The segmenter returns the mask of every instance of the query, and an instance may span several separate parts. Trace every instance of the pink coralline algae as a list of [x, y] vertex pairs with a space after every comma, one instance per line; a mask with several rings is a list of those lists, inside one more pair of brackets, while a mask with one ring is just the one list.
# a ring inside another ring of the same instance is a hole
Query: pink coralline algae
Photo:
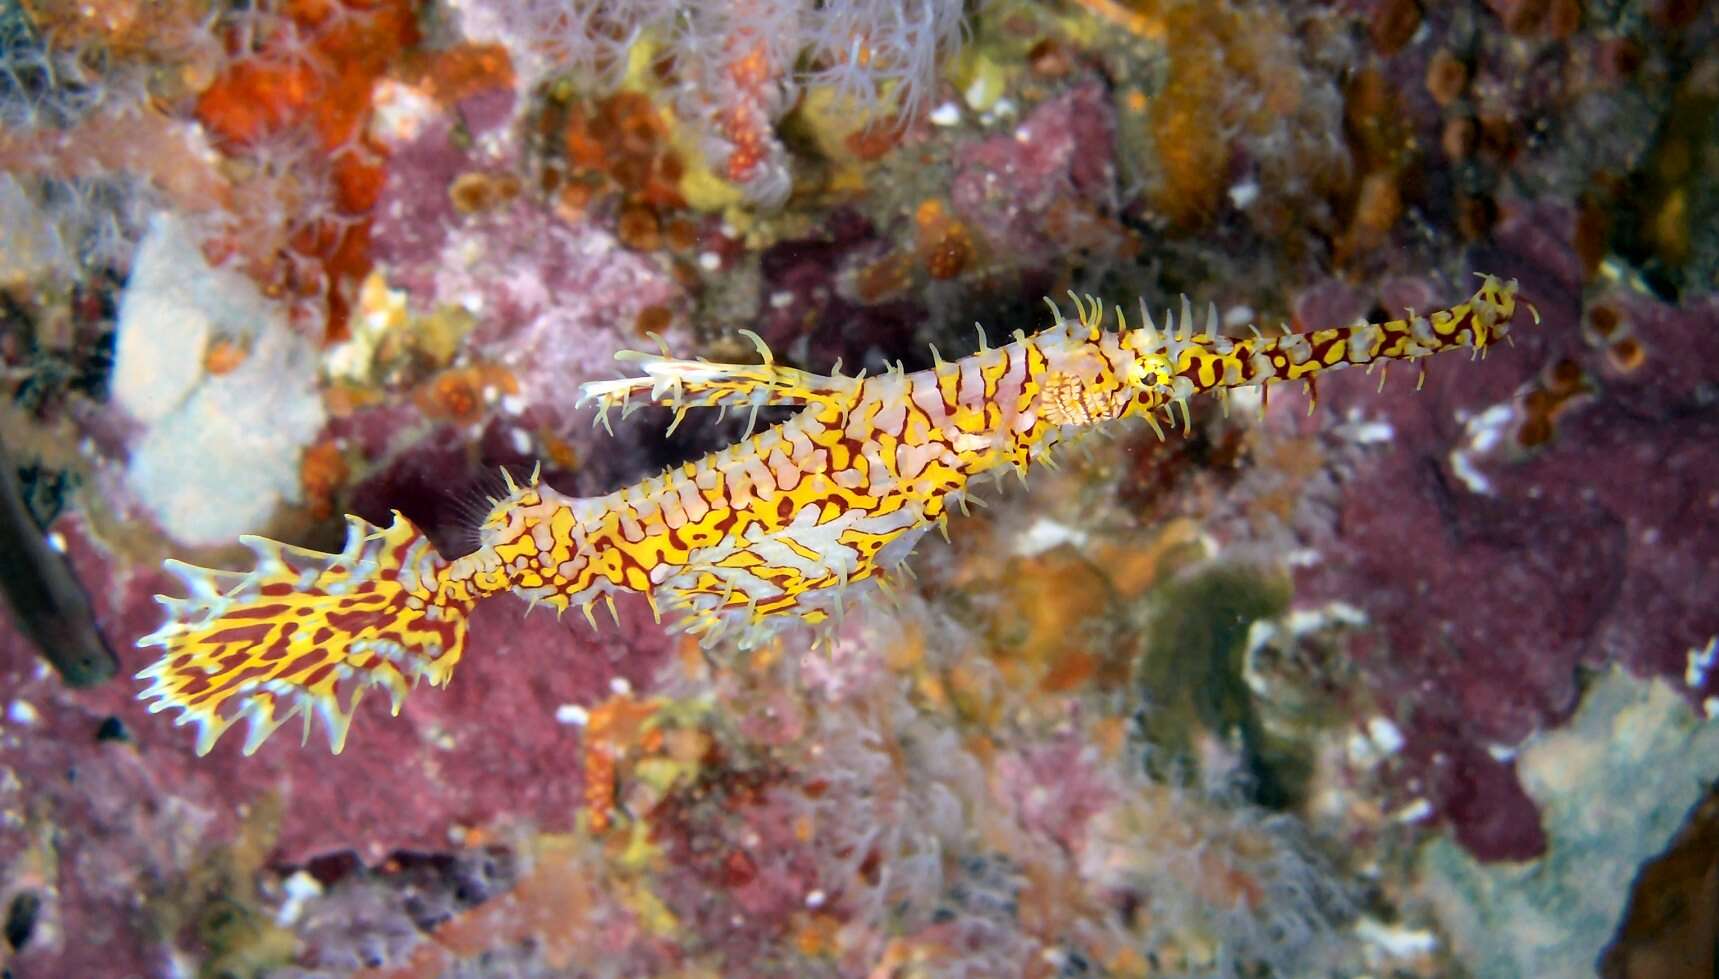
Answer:
[[1072, 737], [1058, 743], [1051, 743], [999, 758], [995, 767], [996, 794], [1016, 808], [1016, 817], [1025, 829], [1054, 841], [1069, 852], [1080, 852], [1085, 844], [1090, 821], [1097, 814], [1113, 807], [1118, 802], [1118, 787], [1104, 775], [1105, 766], [1097, 746]]
[[[615, 376], [614, 351], [636, 345], [642, 338], [630, 330], [645, 307], [676, 304], [681, 289], [652, 257], [628, 251], [610, 234], [588, 226], [568, 227], [540, 209], [521, 206], [477, 219], [472, 225], [450, 236], [443, 248], [435, 295], [438, 303], [463, 304], [483, 312], [482, 324], [469, 341], [472, 357], [502, 364], [518, 376], [524, 401], [553, 409], [562, 434], [573, 431], [575, 394], [580, 381]], [[591, 423], [581, 415], [578, 426], [587, 430]]]
[[[375, 469], [358, 487], [359, 506], [399, 507], [431, 530], [463, 528], [471, 507], [488, 491], [497, 465], [514, 465], [525, 471], [547, 456], [550, 474], [564, 482], [581, 481], [583, 492], [594, 493], [613, 475], [599, 446], [608, 438], [573, 408], [579, 382], [614, 376], [614, 353], [640, 341], [631, 328], [646, 308], [673, 308], [682, 302], [683, 291], [657, 257], [624, 249], [611, 233], [587, 224], [568, 225], [543, 208], [517, 203], [489, 212], [458, 217], [451, 206], [410, 204], [404, 199], [388, 210], [406, 217], [378, 222], [378, 251], [387, 257], [390, 280], [405, 289], [410, 305], [425, 314], [456, 309], [479, 324], [463, 342], [461, 359], [506, 378], [506, 386], [480, 380], [468, 396], [477, 400], [475, 432], [425, 424], [396, 395], [335, 421], [333, 429], [362, 448]], [[436, 147], [403, 151], [397, 169], [433, 188], [469, 163], [445, 143], [450, 138], [444, 123], [427, 128], [420, 142]], [[468, 542], [457, 536], [448, 540], [457, 549]], [[446, 204], [446, 191], [429, 196]]]
[[760, 256], [759, 265], [767, 300], [761, 312], [758, 331], [773, 348], [801, 351], [807, 363], [830, 366], [838, 359], [849, 365], [865, 365], [883, 349], [903, 349], [924, 318], [922, 306], [908, 299], [863, 303], [845, 294], [840, 285], [840, 272], [874, 254], [882, 241], [879, 231], [861, 216], [849, 212], [835, 215], [817, 239], [781, 241]]
[[1056, 238], [1058, 210], [1103, 205], [1115, 195], [1116, 173], [1112, 157], [1115, 127], [1114, 111], [1102, 85], [1091, 81], [1034, 108], [1013, 131], [968, 144], [957, 152], [951, 195], [956, 212], [976, 228], [984, 242], [1016, 263], [1046, 258], [1069, 244]]
[[[1569, 213], [1530, 208], [1500, 229], [1500, 243], [1518, 257], [1500, 257], [1544, 314], [1543, 328], [1519, 339], [1515, 353], [1460, 371], [1433, 371], [1419, 397], [1379, 401], [1367, 380], [1345, 378], [1320, 392], [1332, 407], [1383, 418], [1405, 448], [1373, 456], [1344, 484], [1326, 560], [1298, 574], [1298, 603], [1340, 598], [1358, 605], [1379, 628], [1354, 648], [1369, 683], [1404, 727], [1403, 785], [1451, 823], [1462, 843], [1483, 859], [1531, 859], [1546, 846], [1536, 812], [1515, 777], [1509, 752], [1531, 734], [1559, 724], [1576, 708], [1582, 671], [1620, 662], [1638, 675], [1667, 677], [1697, 701], [1719, 693], [1719, 677], [1710, 672], [1691, 688], [1685, 682], [1689, 654], [1719, 632], [1719, 613], [1707, 586], [1719, 572], [1719, 500], [1709, 478], [1719, 467], [1719, 426], [1705, 409], [1719, 360], [1718, 307], [1709, 298], [1678, 308], [1636, 297], [1621, 304], [1647, 359], [1625, 375], [1584, 338], [1569, 256], [1540, 230], [1569, 224]], [[1551, 444], [1530, 451], [1517, 444], [1518, 390], [1531, 385], [1542, 366], [1567, 357], [1579, 363], [1595, 389], [1559, 417]]]
[[[756, 330], [781, 366], [852, 374], [949, 360], [1046, 322], [1067, 288], [1158, 313], [1185, 289], [1230, 338], [1429, 311], [1471, 291], [1471, 268], [1515, 279], [1536, 310], [1482, 363], [1436, 362], [1418, 394], [1414, 366], [1321, 381], [1315, 413], [1296, 391], [1193, 410], [1182, 433], [1089, 440], [1018, 486], [983, 487], [943, 540], [929, 533], [885, 599], [847, 605], [840, 624], [748, 645], [668, 635], [641, 599], [586, 621], [496, 601], [478, 607], [455, 682], [410, 695], [396, 718], [373, 693], [343, 755], [301, 748], [290, 725], [249, 759], [231, 737], [206, 756], [124, 682], [67, 690], [16, 629], [0, 623], [0, 970], [16, 976], [203, 973], [306, 979], [505, 975], [1176, 976], [1491, 974], [1463, 936], [1526, 949], [1520, 917], [1483, 894], [1438, 895], [1437, 853], [1530, 895], [1566, 893], [1570, 867], [1615, 876], [1670, 840], [1679, 805], [1618, 795], [1591, 821], [1590, 778], [1547, 795], [1545, 774], [1657, 771], [1675, 731], [1719, 714], [1718, 302], [1711, 152], [1719, 10], [1699, 3], [1142, 0], [1036, 4], [914, 0], [466, 0], [415, 6], [395, 0], [49, 0], [0, 15], [0, 219], [0, 336], [0, 432], [52, 548], [63, 551], [126, 675], [147, 665], [132, 643], [161, 625], [162, 559], [246, 568], [225, 542], [246, 531], [326, 550], [344, 510], [381, 524], [398, 508], [450, 559], [469, 549], [502, 470], [595, 497], [732, 443], [745, 418], [647, 408], [603, 431], [575, 402], [580, 383], [617, 377], [621, 348], [740, 362]], [[1625, 670], [1688, 718], [1649, 739], [1600, 713], [1570, 766], [1557, 753]], [[1528, 906], [1639, 964], [1629, 927], [1532, 899]], [[1642, 876], [1631, 904], [1660, 936], [1711, 934]], [[210, 385], [226, 396], [165, 435], [150, 427]], [[171, 222], [186, 231], [155, 276], [146, 229]], [[256, 295], [204, 331], [221, 279]], [[1714, 777], [1711, 757], [1684, 750], [1676, 775], [1696, 791]], [[247, 505], [222, 533], [185, 534], [235, 496]], [[255, 397], [257, 375], [293, 382], [296, 410]], [[112, 336], [152, 302], [172, 331]], [[301, 350], [286, 377], [266, 335]], [[267, 496], [229, 475], [270, 475]]]
[[425, 313], [449, 307], [467, 310], [480, 324], [464, 350], [467, 359], [506, 366], [518, 379], [523, 407], [543, 410], [545, 423], [563, 438], [573, 433], [573, 396], [580, 382], [614, 375], [613, 352], [639, 340], [629, 329], [646, 307], [678, 305], [682, 291], [657, 258], [623, 248], [613, 234], [584, 221], [570, 224], [538, 204], [518, 201], [472, 214], [459, 214], [448, 193], [458, 174], [517, 166], [509, 140], [496, 153], [484, 154], [461, 148], [471, 135], [455, 137], [455, 116], [438, 113], [423, 122], [417, 134], [398, 149], [379, 207], [374, 250], [386, 266], [390, 283], [404, 289], [414, 308]]
[[[666, 642], [651, 625], [648, 610], [622, 607], [623, 627], [599, 634], [543, 613], [520, 620], [516, 608], [473, 620], [473, 633], [495, 648], [514, 651], [491, 659], [480, 678], [437, 699], [407, 708], [390, 725], [380, 701], [359, 710], [390, 733], [342, 756], [337, 766], [322, 764], [291, 740], [247, 759], [225, 749], [198, 760], [182, 740], [147, 739], [137, 746], [109, 745], [103, 753], [121, 752], [148, 777], [142, 790], [129, 790], [135, 804], [185, 806], [207, 813], [207, 835], [226, 836], [235, 828], [235, 800], [254, 802], [272, 793], [287, 801], [271, 853], [280, 864], [300, 864], [320, 855], [351, 850], [372, 863], [399, 849], [434, 851], [446, 848], [450, 825], [483, 826], [504, 813], [535, 813], [545, 826], [569, 823], [581, 799], [576, 729], [554, 722], [561, 705], [600, 701], [615, 679], [647, 685], [667, 654]], [[132, 731], [146, 730], [157, 722], [118, 687], [67, 693], [37, 670], [15, 634], [7, 631], [5, 667], [13, 695], [35, 701], [55, 725], [56, 741], [67, 752], [80, 752], [110, 715]], [[168, 590], [169, 582], [155, 572], [115, 573], [73, 517], [56, 526], [90, 592], [100, 626], [118, 645], [155, 627], [154, 594]], [[5, 744], [6, 766], [45, 786], [59, 762], [28, 747], [33, 742]], [[101, 800], [73, 791], [55, 799], [56, 819], [73, 823]], [[496, 717], [515, 717], [521, 723], [494, 725]]]

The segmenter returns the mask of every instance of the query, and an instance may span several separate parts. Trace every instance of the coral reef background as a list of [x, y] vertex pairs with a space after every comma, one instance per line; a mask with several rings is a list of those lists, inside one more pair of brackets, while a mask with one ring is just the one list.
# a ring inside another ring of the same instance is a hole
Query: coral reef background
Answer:
[[[729, 0], [0, 0], [0, 586], [0, 966], [11, 976], [1713, 976], [1719, 950], [1719, 12], [1703, 0]], [[133, 699], [168, 557], [229, 566], [247, 532], [327, 549], [350, 511], [382, 524], [395, 507], [459, 554], [503, 465], [588, 496], [729, 443], [745, 421], [644, 411], [603, 433], [574, 402], [579, 382], [615, 376], [614, 352], [664, 339], [677, 353], [745, 361], [749, 328], [795, 367], [918, 367], [974, 349], [976, 319], [994, 334], [1049, 325], [1044, 295], [1216, 303], [1224, 322], [1306, 329], [1445, 304], [1469, 293], [1475, 270], [1516, 278], [1543, 320], [1482, 363], [1436, 363], [1424, 378], [1339, 376], [1318, 391], [1196, 411], [1186, 437], [1124, 428], [922, 544], [907, 578], [821, 639], [799, 632], [757, 649], [698, 648], [628, 605], [604, 628], [487, 602], [453, 686], [413, 697], [399, 718], [367, 702], [340, 757], [277, 738], [248, 759], [230, 742], [208, 755]]]

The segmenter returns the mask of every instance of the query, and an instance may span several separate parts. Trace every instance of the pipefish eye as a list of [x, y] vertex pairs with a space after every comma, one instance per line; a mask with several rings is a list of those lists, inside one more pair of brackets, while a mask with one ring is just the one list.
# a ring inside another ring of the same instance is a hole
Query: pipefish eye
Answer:
[[1129, 384], [1136, 387], [1151, 387], [1166, 383], [1168, 379], [1168, 371], [1165, 364], [1142, 358], [1129, 364], [1126, 373], [1126, 378]]

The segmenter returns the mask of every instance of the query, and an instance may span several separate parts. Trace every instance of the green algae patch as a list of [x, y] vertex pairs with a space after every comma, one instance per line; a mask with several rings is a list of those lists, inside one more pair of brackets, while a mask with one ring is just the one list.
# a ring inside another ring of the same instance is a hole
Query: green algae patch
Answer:
[[1252, 777], [1255, 800], [1274, 809], [1287, 805], [1292, 794], [1280, 769], [1296, 768], [1268, 739], [1245, 675], [1249, 633], [1255, 622], [1273, 619], [1287, 612], [1292, 590], [1287, 575], [1241, 565], [1213, 564], [1162, 584], [1153, 596], [1142, 652], [1134, 668], [1133, 687], [1143, 707], [1139, 733], [1151, 747], [1147, 762], [1161, 778], [1180, 770], [1193, 773], [1203, 755], [1202, 741], [1227, 747]]

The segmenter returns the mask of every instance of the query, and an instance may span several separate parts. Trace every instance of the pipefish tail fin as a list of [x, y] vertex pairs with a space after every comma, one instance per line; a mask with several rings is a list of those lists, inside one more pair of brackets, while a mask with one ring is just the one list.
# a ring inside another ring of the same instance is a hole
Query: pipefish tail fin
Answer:
[[270, 734], [297, 714], [303, 717], [305, 738], [319, 724], [335, 753], [342, 751], [355, 708], [370, 686], [387, 690], [395, 714], [418, 679], [444, 686], [462, 652], [474, 594], [413, 524], [396, 511], [391, 526], [382, 529], [350, 515], [344, 549], [335, 555], [250, 536], [239, 539], [258, 557], [251, 572], [220, 571], [169, 560], [166, 567], [186, 585], [187, 598], [156, 596], [168, 613], [161, 627], [137, 643], [165, 650], [159, 659], [136, 676], [151, 683], [139, 694], [152, 712], [179, 710], [175, 724], [198, 726], [197, 754], [206, 754], [227, 730], [243, 719], [249, 723], [243, 752], [252, 754]]

